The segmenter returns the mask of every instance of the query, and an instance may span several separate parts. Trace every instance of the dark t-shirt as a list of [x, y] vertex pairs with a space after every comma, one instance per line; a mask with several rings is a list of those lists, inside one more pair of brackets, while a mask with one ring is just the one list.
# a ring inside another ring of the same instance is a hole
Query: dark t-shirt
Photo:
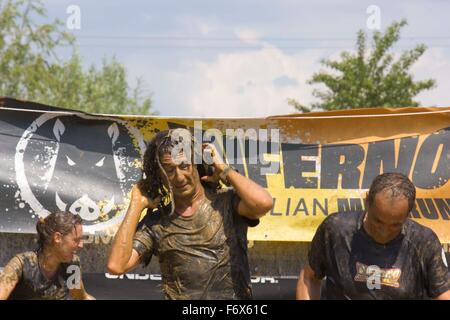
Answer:
[[12, 265], [19, 280], [15, 288], [10, 295], [9, 300], [59, 300], [70, 299], [68, 284], [69, 277], [74, 274], [74, 271], [70, 269], [68, 271], [69, 266], [76, 266], [81, 273], [79, 258], [75, 255], [71, 263], [65, 264], [61, 264], [57, 273], [53, 279], [47, 279], [42, 273], [38, 264], [38, 254], [33, 251], [18, 254], [12, 258], [8, 264]]
[[335, 213], [326, 218], [319, 227], [312, 241], [309, 257], [309, 263], [318, 278], [326, 277], [326, 299], [417, 299], [434, 298], [450, 289], [450, 275], [447, 267], [444, 262], [444, 255], [442, 247], [435, 233], [430, 229], [408, 219], [403, 226], [401, 234], [385, 245], [378, 244], [367, 234], [363, 227], [364, 211], [345, 213]]
[[139, 253], [142, 262], [148, 263], [152, 255], [157, 255], [159, 259], [163, 283], [163, 290], [167, 299], [251, 299], [252, 295], [247, 252], [247, 228], [258, 224], [259, 220], [253, 220], [247, 219], [237, 214], [238, 197], [234, 190], [222, 190], [216, 193], [209, 192], [195, 213], [189, 217], [184, 217], [174, 213], [170, 217], [166, 210], [154, 212], [148, 215], [145, 221], [136, 233], [132, 247]]

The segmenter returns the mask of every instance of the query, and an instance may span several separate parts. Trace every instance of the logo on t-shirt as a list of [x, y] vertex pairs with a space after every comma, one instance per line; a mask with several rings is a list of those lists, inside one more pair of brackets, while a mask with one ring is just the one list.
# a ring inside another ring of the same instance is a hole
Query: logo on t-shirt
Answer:
[[370, 282], [375, 282], [375, 287], [383, 285], [392, 287], [399, 288], [400, 286], [399, 280], [401, 275], [401, 268], [389, 268], [383, 269], [373, 265], [369, 266], [359, 262], [356, 262], [356, 274], [353, 281], [369, 283]]

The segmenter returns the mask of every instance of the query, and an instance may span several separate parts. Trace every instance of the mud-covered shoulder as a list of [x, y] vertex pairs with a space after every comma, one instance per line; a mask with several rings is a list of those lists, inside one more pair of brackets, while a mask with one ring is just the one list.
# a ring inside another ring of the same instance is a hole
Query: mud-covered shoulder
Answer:
[[322, 223], [323, 227], [324, 228], [331, 231], [341, 231], [339, 232], [348, 231], [353, 231], [357, 228], [361, 218], [364, 212], [360, 211], [353, 211], [351, 212], [339, 212], [331, 214], [327, 217], [325, 219]]
[[410, 219], [407, 219], [404, 227], [406, 231], [406, 235], [409, 242], [413, 244], [421, 255], [425, 255], [434, 249], [435, 250], [440, 251], [442, 248], [439, 238], [433, 230], [417, 222]]

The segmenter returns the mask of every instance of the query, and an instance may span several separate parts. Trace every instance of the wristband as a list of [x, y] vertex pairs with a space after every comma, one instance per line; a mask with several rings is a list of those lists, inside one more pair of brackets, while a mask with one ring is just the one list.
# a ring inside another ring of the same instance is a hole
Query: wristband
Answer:
[[222, 181], [223, 182], [228, 185], [229, 185], [229, 180], [228, 182], [227, 175], [228, 175], [230, 171], [235, 170], [232, 167], [227, 165], [223, 171], [219, 174], [219, 176]]

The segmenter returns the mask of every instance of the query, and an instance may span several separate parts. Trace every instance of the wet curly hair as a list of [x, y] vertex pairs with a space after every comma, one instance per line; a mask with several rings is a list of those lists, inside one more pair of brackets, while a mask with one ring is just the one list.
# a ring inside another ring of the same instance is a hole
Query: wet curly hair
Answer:
[[404, 197], [408, 202], [408, 213], [412, 210], [414, 206], [416, 195], [416, 190], [414, 184], [410, 181], [408, 177], [400, 173], [385, 173], [377, 176], [373, 181], [370, 187], [368, 194], [368, 203], [371, 207], [375, 201], [376, 194], [386, 191], [389, 191], [392, 199], [395, 199], [399, 197]]

